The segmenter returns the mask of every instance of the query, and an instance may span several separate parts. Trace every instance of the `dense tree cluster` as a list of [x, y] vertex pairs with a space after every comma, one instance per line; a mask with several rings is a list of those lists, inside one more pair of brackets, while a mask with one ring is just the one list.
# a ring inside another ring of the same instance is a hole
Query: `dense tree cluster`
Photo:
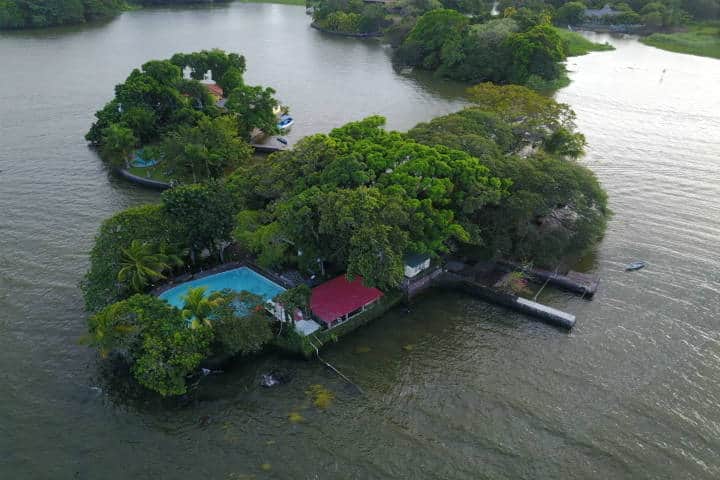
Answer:
[[0, 0], [0, 29], [12, 29], [83, 23], [87, 21], [97, 20], [112, 17], [121, 11], [125, 4], [122, 0]]
[[172, 308], [165, 302], [146, 293], [154, 284], [167, 276], [185, 271], [184, 265], [199, 261], [201, 255], [210, 256], [220, 253], [230, 239], [236, 210], [224, 184], [212, 183], [180, 186], [164, 192], [161, 203], [129, 208], [103, 222], [90, 257], [90, 268], [82, 284], [87, 311], [91, 312], [88, 341], [105, 356], [109, 355], [129, 365], [134, 378], [141, 384], [164, 395], [176, 395], [186, 392], [186, 377], [196, 371], [201, 361], [211, 355], [230, 356], [256, 352], [273, 336], [263, 309], [263, 300], [246, 292], [217, 292], [207, 296], [203, 289], [191, 289], [184, 300], [183, 309]]
[[122, 0], [0, 0], [0, 29], [15, 29], [45, 27], [58, 25], [75, 24], [110, 18], [120, 13], [128, 4], [141, 5], [154, 5], [200, 3], [212, 3], [216, 1], [229, 1], [227, 0], [133, 0], [127, 3]]
[[313, 20], [317, 26], [326, 30], [340, 33], [355, 34], [369, 34], [378, 33], [389, 24], [388, 13], [384, 5], [380, 4], [366, 4], [361, 0], [308, 0], [308, 4], [313, 10]]
[[419, 125], [408, 132], [408, 136], [421, 143], [440, 144], [464, 151], [480, 159], [493, 175], [510, 180], [509, 192], [498, 203], [488, 206], [477, 220], [477, 226], [484, 235], [485, 242], [479, 249], [484, 256], [530, 260], [543, 265], [553, 265], [564, 256], [578, 253], [596, 242], [603, 233], [608, 215], [606, 195], [590, 170], [571, 160], [582, 154], [585, 141], [582, 135], [574, 131], [574, 113], [566, 106], [519, 86], [500, 87], [490, 84], [483, 84], [472, 88], [470, 94], [476, 106]]
[[[233, 53], [227, 54], [219, 49], [185, 54], [176, 54], [171, 59], [149, 61], [131, 72], [126, 81], [115, 88], [115, 98], [96, 114], [97, 119], [86, 136], [87, 140], [100, 148], [106, 158], [115, 164], [124, 165], [129, 159], [129, 154], [139, 146], [152, 146], [145, 152], [161, 162], [171, 178], [195, 181], [206, 178], [219, 178], [247, 159], [253, 154], [247, 142], [254, 128], [270, 134], [277, 128], [274, 108], [278, 105], [271, 88], [245, 85], [243, 77], [246, 67], [244, 57]], [[218, 103], [201, 81], [209, 70], [227, 96], [225, 104]], [[182, 71], [187, 68], [191, 78], [184, 78]]]
[[[275, 153], [262, 162], [242, 163], [226, 180], [176, 186], [163, 193], [160, 204], [129, 208], [103, 222], [90, 257], [90, 268], [83, 284], [87, 310], [91, 312], [89, 341], [104, 353], [125, 360], [138, 382], [165, 395], [184, 393], [187, 379], [206, 356], [247, 354], [258, 350], [273, 336], [261, 300], [246, 293], [207, 293], [201, 288], [188, 291], [182, 308], [175, 309], [146, 294], [154, 284], [199, 262], [223, 263], [223, 250], [232, 243], [268, 268], [291, 267], [323, 278], [340, 272], [362, 276], [367, 284], [390, 290], [403, 279], [403, 259], [407, 254], [422, 253], [435, 257], [458, 252], [478, 258], [508, 258], [552, 265], [565, 255], [582, 252], [602, 235], [608, 213], [605, 194], [590, 171], [573, 160], [582, 154], [585, 138], [575, 131], [573, 112], [566, 106], [521, 86], [498, 86], [486, 82], [468, 90], [474, 106], [418, 125], [407, 133], [385, 131], [383, 117], [372, 117], [302, 139], [292, 149]], [[302, 287], [278, 295], [287, 315], [306, 310], [310, 291]], [[158, 318], [168, 327], [159, 331]]]
[[562, 39], [543, 17], [528, 17], [517, 11], [508, 11], [506, 17], [492, 20], [482, 23], [472, 23], [470, 19], [454, 10], [446, 9], [432, 10], [420, 17], [396, 52], [396, 60], [400, 63], [434, 71], [443, 76], [473, 83], [488, 81], [503, 83], [525, 84], [533, 81], [550, 82], [558, 79], [565, 71], [561, 63], [567, 56]]
[[321, 273], [327, 263], [353, 274], [362, 275], [368, 283], [383, 287], [397, 286], [402, 276], [402, 258], [409, 252], [428, 253], [435, 256], [449, 251], [456, 242], [482, 243], [482, 233], [473, 225], [487, 204], [498, 202], [505, 192], [506, 182], [494, 176], [475, 158], [464, 152], [416, 143], [400, 133], [383, 131], [384, 118], [371, 117], [334, 130], [328, 135], [314, 135], [301, 140], [293, 150], [275, 154], [266, 162], [238, 169], [230, 178], [229, 183], [243, 208], [238, 215], [235, 238], [243, 246], [257, 255], [260, 261], [269, 266], [293, 263], [304, 269]]

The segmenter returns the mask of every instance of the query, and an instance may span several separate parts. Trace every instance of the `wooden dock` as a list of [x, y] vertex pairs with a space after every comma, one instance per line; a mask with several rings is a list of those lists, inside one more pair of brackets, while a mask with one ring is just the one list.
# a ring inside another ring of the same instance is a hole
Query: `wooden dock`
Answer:
[[505, 261], [497, 263], [502, 268], [514, 271], [521, 271], [527, 275], [529, 279], [537, 283], [546, 284], [581, 295], [587, 299], [591, 299], [597, 291], [600, 281], [598, 277], [591, 275], [571, 270], [564, 274], [541, 269], [531, 268], [525, 268], [514, 263]]
[[255, 150], [256, 153], [268, 153], [266, 154], [274, 153], [280, 151], [286, 150], [288, 148], [284, 146], [276, 146], [267, 144], [263, 144], [251, 143], [251, 147]]

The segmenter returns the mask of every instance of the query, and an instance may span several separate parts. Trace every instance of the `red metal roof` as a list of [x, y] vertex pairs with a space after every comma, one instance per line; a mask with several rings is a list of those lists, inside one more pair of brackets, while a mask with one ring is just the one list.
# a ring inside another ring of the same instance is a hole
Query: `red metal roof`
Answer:
[[375, 288], [369, 288], [363, 285], [361, 277], [356, 276], [351, 283], [348, 279], [343, 275], [320, 285], [312, 290], [311, 294], [310, 305], [313, 312], [319, 319], [328, 324], [339, 318], [360, 308], [382, 297], [383, 293]]
[[219, 85], [215, 84], [205, 84], [206, 88], [208, 89], [211, 94], [213, 94], [217, 95], [222, 98], [224, 94], [223, 90]]

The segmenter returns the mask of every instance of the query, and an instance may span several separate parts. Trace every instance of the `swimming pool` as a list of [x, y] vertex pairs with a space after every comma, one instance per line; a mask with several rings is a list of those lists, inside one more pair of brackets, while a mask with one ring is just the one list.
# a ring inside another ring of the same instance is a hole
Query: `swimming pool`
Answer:
[[247, 267], [240, 267], [235, 269], [211, 275], [198, 279], [183, 283], [160, 294], [159, 298], [166, 300], [169, 304], [178, 308], [182, 308], [184, 303], [182, 298], [190, 289], [198, 287], [206, 287], [206, 294], [227, 289], [234, 291], [247, 291], [261, 296], [266, 300], [270, 300], [286, 289]]
[[131, 164], [135, 167], [145, 168], [153, 166], [158, 163], [155, 159], [146, 159], [142, 156], [145, 152], [141, 151], [137, 151], [135, 154]]

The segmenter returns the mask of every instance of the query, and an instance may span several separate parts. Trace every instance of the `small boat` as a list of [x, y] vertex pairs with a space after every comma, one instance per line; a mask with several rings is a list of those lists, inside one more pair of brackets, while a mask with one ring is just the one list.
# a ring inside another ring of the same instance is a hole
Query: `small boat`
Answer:
[[276, 140], [280, 143], [287, 146], [288, 142], [285, 138], [281, 137], [277, 137]]
[[643, 261], [636, 261], [630, 263], [626, 265], [625, 270], [626, 271], [632, 271], [639, 270], [645, 267], [646, 263]]
[[290, 128], [294, 123], [294, 119], [288, 115], [282, 115], [279, 120], [277, 124], [278, 129], [282, 130], [286, 130]]
[[267, 374], [265, 374], [261, 375], [261, 378], [260, 385], [267, 388], [270, 388], [280, 384], [280, 381], [271, 373]]

